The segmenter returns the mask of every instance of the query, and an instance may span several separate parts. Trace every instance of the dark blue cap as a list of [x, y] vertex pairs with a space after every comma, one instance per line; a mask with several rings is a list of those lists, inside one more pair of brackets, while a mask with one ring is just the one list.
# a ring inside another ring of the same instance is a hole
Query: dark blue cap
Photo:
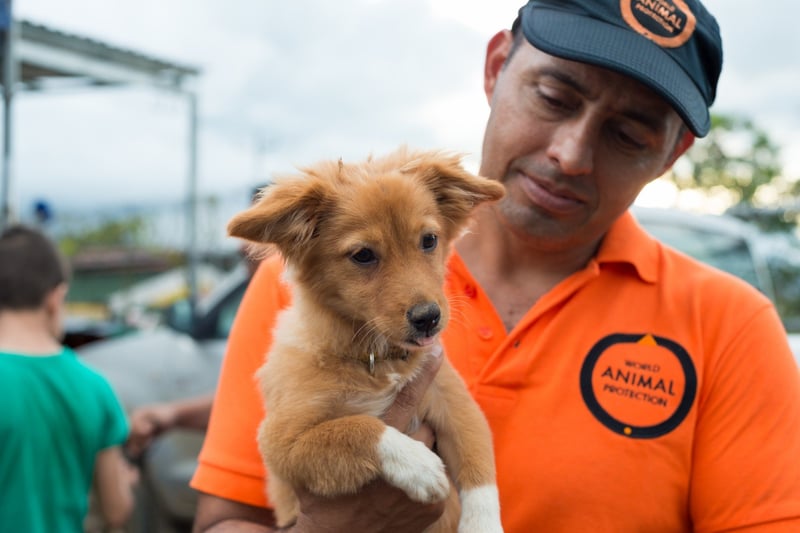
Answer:
[[558, 57], [592, 64], [613, 70], [642, 82], [664, 98], [676, 111], [695, 135], [702, 137], [710, 130], [709, 108], [713, 102], [722, 65], [722, 44], [718, 25], [714, 17], [697, 0], [532, 0], [520, 9], [514, 28], [520, 27], [529, 42], [542, 51]]

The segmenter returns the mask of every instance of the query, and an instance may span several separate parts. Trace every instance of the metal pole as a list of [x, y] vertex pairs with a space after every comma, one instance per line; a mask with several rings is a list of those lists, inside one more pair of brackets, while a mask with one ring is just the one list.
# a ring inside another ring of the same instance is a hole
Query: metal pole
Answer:
[[194, 317], [198, 298], [198, 289], [197, 272], [198, 268], [197, 223], [198, 191], [197, 179], [198, 125], [197, 96], [194, 91], [187, 91], [187, 95], [189, 107], [188, 157], [188, 181], [187, 210], [186, 214], [188, 238], [187, 257], [187, 274], [189, 294], [188, 300]]
[[11, 206], [12, 156], [12, 140], [13, 134], [12, 105], [14, 92], [18, 77], [17, 68], [17, 63], [14, 50], [18, 29], [13, 17], [13, 5], [12, 0], [5, 0], [7, 4], [8, 27], [6, 28], [3, 46], [3, 143], [2, 180], [0, 191], [0, 229], [4, 228], [11, 220], [12, 211]]

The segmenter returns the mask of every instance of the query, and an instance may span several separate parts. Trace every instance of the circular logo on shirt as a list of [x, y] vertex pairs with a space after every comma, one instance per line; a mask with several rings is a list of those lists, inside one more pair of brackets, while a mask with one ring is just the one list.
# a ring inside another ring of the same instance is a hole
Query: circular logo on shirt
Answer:
[[683, 0], [621, 0], [620, 4], [622, 16], [625, 21], [633, 30], [662, 47], [671, 48], [679, 47], [688, 41], [694, 32], [696, 24], [695, 16]]
[[697, 386], [697, 377], [694, 365], [687, 351], [675, 341], [649, 334], [625, 334], [619, 333], [607, 336], [596, 343], [586, 357], [581, 370], [580, 382], [583, 399], [592, 414], [605, 426], [618, 434], [632, 438], [655, 438], [671, 432], [685, 419], [695, 401]]

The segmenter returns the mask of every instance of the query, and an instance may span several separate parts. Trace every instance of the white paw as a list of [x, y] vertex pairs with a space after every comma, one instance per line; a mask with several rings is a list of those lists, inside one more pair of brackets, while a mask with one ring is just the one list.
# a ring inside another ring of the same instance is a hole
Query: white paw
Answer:
[[422, 443], [413, 439], [393, 428], [387, 427], [378, 444], [378, 453], [383, 473], [386, 481], [404, 491], [411, 499], [423, 503], [431, 503], [444, 500], [449, 492], [450, 486], [442, 460]]
[[500, 516], [499, 497], [496, 485], [486, 485], [477, 488], [462, 490], [460, 496], [462, 509], [458, 529], [458, 533], [503, 533]]

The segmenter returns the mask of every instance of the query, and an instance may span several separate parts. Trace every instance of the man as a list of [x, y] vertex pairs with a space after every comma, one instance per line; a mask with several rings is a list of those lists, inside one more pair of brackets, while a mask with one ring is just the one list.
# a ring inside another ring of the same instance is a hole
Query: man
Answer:
[[[444, 349], [488, 417], [494, 436], [502, 514], [506, 531], [591, 532], [800, 532], [800, 378], [776, 313], [769, 301], [748, 285], [668, 249], [644, 233], [627, 210], [645, 184], [664, 173], [698, 136], [706, 135], [722, 59], [718, 24], [696, 0], [532, 0], [522, 9], [512, 29], [495, 34], [487, 48], [484, 83], [491, 110], [485, 134], [480, 174], [502, 181], [508, 193], [499, 203], [478, 209], [472, 231], [459, 241], [449, 264], [448, 292], [457, 309], [443, 337]], [[267, 348], [275, 312], [288, 300], [277, 260], [261, 266], [244, 300], [233, 333], [201, 462], [192, 484], [201, 492], [196, 531], [267, 531], [270, 517], [254, 437], [262, 412], [257, 391], [248, 385]], [[377, 482], [357, 495], [330, 502], [303, 493], [296, 531], [422, 531], [439, 510], [412, 504]], [[426, 381], [414, 385], [390, 411], [387, 422], [404, 428], [403, 402], [415, 402]]]

